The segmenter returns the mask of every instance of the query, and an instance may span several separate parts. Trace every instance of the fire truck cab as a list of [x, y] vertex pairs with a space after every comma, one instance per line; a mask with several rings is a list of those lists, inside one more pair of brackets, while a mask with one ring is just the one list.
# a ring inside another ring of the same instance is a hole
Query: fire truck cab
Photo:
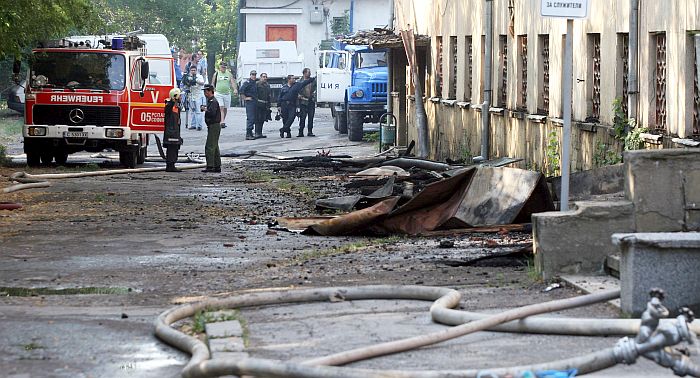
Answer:
[[167, 39], [164, 35], [145, 34], [125, 36], [78, 36], [52, 42], [33, 50], [27, 79], [25, 103], [24, 148], [29, 165], [47, 164], [53, 161], [59, 164], [65, 163], [69, 154], [81, 151], [98, 152], [108, 149], [118, 151], [121, 164], [131, 169], [145, 161], [150, 134], [162, 133], [164, 128], [164, 103], [175, 84], [175, 73]]

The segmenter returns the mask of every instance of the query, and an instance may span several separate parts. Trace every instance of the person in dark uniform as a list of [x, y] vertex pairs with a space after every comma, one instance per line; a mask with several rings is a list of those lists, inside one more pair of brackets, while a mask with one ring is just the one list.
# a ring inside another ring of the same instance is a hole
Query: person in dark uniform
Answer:
[[166, 148], [166, 172], [182, 172], [174, 166], [178, 158], [178, 154], [182, 140], [180, 134], [180, 123], [181, 121], [179, 109], [180, 99], [181, 92], [179, 88], [172, 88], [169, 93], [169, 98], [166, 102], [165, 107], [164, 128], [163, 143]]
[[219, 145], [219, 139], [221, 131], [221, 115], [219, 103], [214, 96], [215, 90], [211, 84], [204, 85], [204, 95], [206, 98], [206, 106], [202, 104], [202, 109], [207, 127], [207, 138], [205, 146], [206, 169], [202, 172], [211, 173], [217, 173], [221, 172], [221, 161]]
[[263, 125], [266, 121], [271, 120], [270, 113], [272, 94], [271, 87], [267, 81], [268, 75], [264, 72], [260, 74], [260, 79], [257, 83], [257, 103], [255, 123], [255, 133], [254, 135], [255, 139], [266, 138], [266, 136], [262, 134]]
[[257, 72], [253, 69], [250, 73], [250, 78], [242, 84], [239, 90], [239, 94], [244, 98], [246, 111], [246, 140], [251, 140], [255, 139], [253, 132], [255, 123], [257, 103], [257, 91], [256, 78]]
[[278, 105], [280, 108], [283, 120], [283, 126], [280, 130], [280, 137], [284, 138], [286, 133], [286, 138], [291, 138], [291, 126], [296, 117], [297, 100], [299, 93], [302, 89], [316, 80], [315, 78], [310, 78], [297, 83], [294, 75], [287, 75], [287, 83], [282, 88], [278, 100]]
[[[315, 101], [316, 93], [316, 83], [309, 84], [301, 90], [298, 98], [299, 100], [299, 131], [297, 137], [304, 137], [304, 129], [307, 125], [307, 136], [314, 137], [313, 130], [313, 120], [315, 113], [316, 99]], [[311, 70], [308, 68], [304, 68], [303, 73], [303, 79], [305, 80], [310, 78], [311, 74]], [[308, 116], [308, 125], [305, 124]]]

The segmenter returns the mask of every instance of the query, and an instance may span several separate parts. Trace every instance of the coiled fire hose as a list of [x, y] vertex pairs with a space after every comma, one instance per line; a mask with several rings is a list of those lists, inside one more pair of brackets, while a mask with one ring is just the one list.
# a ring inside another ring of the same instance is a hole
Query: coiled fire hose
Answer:
[[[155, 324], [155, 335], [167, 343], [193, 356], [183, 370], [183, 377], [210, 377], [233, 374], [272, 377], [317, 377], [321, 378], [354, 377], [476, 377], [481, 370], [409, 371], [357, 369], [328, 366], [312, 366], [312, 364], [341, 364], [432, 344], [473, 332], [490, 329], [499, 324], [521, 332], [527, 330], [527, 326], [520, 324], [524, 320], [512, 321], [531, 315], [587, 305], [613, 299], [619, 296], [619, 291], [606, 292], [527, 306], [492, 315], [480, 315], [483, 319], [435, 333], [368, 347], [299, 363], [286, 362], [255, 358], [237, 360], [223, 359], [209, 360], [209, 350], [202, 341], [173, 329], [170, 324], [193, 315], [198, 311], [288, 303], [332, 300], [393, 299], [434, 300], [430, 310], [434, 321], [449, 319], [451, 323], [460, 320], [462, 311], [450, 309], [459, 303], [460, 296], [457, 291], [445, 288], [414, 286], [382, 286], [346, 287], [248, 293], [228, 298], [214, 299], [179, 306], [166, 311], [159, 316]], [[607, 368], [620, 363], [632, 363], [640, 356], [650, 358], [652, 352], [681, 341], [692, 341], [690, 329], [696, 333], [700, 330], [697, 320], [688, 326], [689, 319], [663, 320], [655, 339], [632, 345], [620, 345], [584, 356], [541, 364], [488, 370], [492, 374], [502, 375], [534, 370], [563, 370], [575, 367], [583, 374]], [[615, 333], [633, 333], [639, 330], [639, 320], [628, 320], [624, 323], [618, 322], [610, 326], [607, 319], [590, 320], [604, 323], [603, 327], [591, 326], [605, 336], [610, 329]], [[673, 367], [674, 371], [700, 377], [700, 369], [686, 360]], [[673, 331], [683, 327], [688, 330], [685, 336], [677, 336], [684, 333]], [[547, 327], [537, 324], [538, 332], [547, 331]], [[536, 317], [525, 320], [549, 321]], [[573, 323], [577, 319], [567, 319]], [[669, 339], [667, 335], [677, 335]]]

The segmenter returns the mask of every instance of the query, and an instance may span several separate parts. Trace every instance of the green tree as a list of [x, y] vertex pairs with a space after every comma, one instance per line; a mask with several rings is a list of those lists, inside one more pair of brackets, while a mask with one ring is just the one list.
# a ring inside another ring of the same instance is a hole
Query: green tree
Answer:
[[19, 55], [29, 47], [34, 46], [37, 41], [65, 36], [69, 32], [81, 33], [98, 30], [100, 22], [92, 3], [88, 0], [14, 0], [12, 1], [4, 1], [0, 10], [0, 59]]

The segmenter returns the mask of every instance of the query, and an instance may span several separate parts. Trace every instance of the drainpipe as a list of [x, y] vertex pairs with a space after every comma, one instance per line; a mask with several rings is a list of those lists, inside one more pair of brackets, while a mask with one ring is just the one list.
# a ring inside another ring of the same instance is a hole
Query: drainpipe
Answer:
[[700, 34], [696, 34], [694, 35], [695, 47], [696, 67], [696, 74], [700, 81]]
[[350, 2], [350, 6], [349, 25], [350, 33], [352, 34], [354, 31], [354, 0], [351, 0]]
[[490, 119], [489, 110], [491, 101], [492, 89], [492, 55], [493, 33], [493, 0], [485, 0], [485, 52], [484, 85], [484, 100], [481, 111], [482, 129], [482, 135], [480, 160], [489, 160], [489, 147]]
[[[387, 112], [392, 114], [393, 108], [393, 103], [391, 94], [393, 87], [393, 68], [392, 49], [388, 49], [387, 56], [387, 106]], [[394, 0], [390, 0], [390, 9], [389, 18], [388, 29], [393, 30], [394, 8]]]
[[238, 54], [240, 51], [240, 46], [241, 42], [245, 41], [246, 21], [245, 15], [242, 13], [242, 9], [246, 7], [246, 0], [238, 0], [238, 12], [237, 35], [237, 45], [236, 58], [238, 58]]
[[637, 121], [638, 113], [638, 102], [639, 88], [638, 79], [639, 25], [639, 6], [640, 0], [631, 0], [630, 6], [629, 25], [629, 57], [628, 90], [628, 118]]

